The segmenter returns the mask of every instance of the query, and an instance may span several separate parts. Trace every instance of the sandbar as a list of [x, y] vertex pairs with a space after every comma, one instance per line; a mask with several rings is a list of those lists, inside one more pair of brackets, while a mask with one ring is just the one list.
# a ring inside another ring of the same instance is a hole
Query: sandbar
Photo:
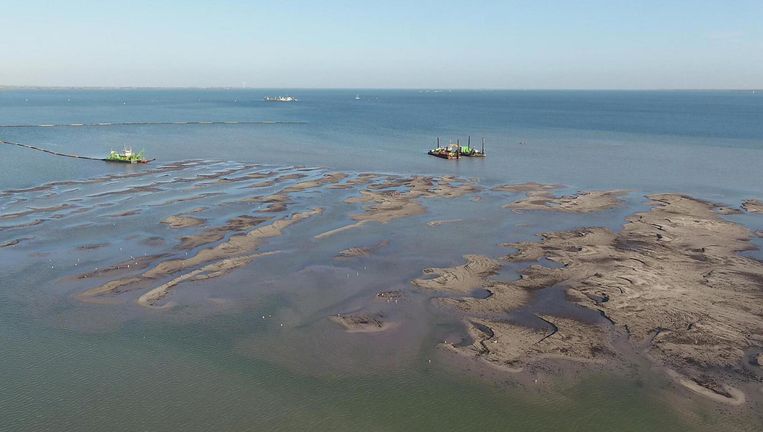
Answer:
[[200, 225], [206, 222], [202, 219], [189, 216], [179, 215], [174, 215], [166, 218], [160, 222], [167, 225], [171, 228], [176, 229], [190, 227]]

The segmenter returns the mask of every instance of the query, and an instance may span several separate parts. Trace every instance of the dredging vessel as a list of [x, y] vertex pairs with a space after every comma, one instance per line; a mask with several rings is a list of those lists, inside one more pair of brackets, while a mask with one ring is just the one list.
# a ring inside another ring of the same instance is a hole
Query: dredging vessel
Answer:
[[4, 140], [0, 139], [0, 144], [17, 146], [57, 156], [80, 159], [121, 163], [142, 164], [149, 163], [155, 159], [145, 159], [144, 152], [134, 153], [131, 148], [125, 147], [122, 153], [117, 152], [112, 150], [106, 158], [101, 158], [64, 153], [28, 144]]
[[437, 141], [436, 148], [429, 150], [427, 154], [444, 159], [458, 159], [463, 156], [466, 157], [485, 157], [486, 155], [484, 147], [485, 141], [482, 137], [482, 143], [481, 150], [477, 150], [471, 147], [469, 136], [466, 147], [461, 145], [459, 139], [455, 144], [453, 143], [441, 148], [439, 137], [437, 137]]
[[144, 164], [152, 161], [145, 159], [143, 150], [135, 154], [130, 147], [125, 147], [122, 153], [112, 150], [107, 157], [103, 160], [108, 162], [125, 163], [131, 163], [133, 164], [140, 163]]

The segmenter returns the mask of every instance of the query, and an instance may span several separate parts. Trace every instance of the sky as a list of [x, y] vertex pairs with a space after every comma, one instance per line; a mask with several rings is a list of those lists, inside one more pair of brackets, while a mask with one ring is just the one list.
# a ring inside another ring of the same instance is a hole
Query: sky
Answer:
[[763, 89], [763, 0], [681, 0], [474, 1], [342, 1], [338, 0], [300, 1], [165, 0], [87, 1], [3, 0], [0, 6], [0, 86], [92, 86], [316, 88], [639, 89]]

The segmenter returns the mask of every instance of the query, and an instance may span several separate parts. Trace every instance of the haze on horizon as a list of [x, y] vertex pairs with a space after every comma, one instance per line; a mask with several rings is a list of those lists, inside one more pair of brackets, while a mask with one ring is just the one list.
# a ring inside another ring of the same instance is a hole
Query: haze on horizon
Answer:
[[125, 2], [80, 0], [61, 2], [11, 0], [4, 5], [0, 20], [0, 86], [201, 87], [316, 88], [486, 88], [513, 89], [763, 89], [763, 1], [743, 0], [733, 2], [668, 0], [635, 2], [622, 0], [558, 1], [406, 1], [368, 2], [330, 0], [321, 2], [293, 1], [135, 1]]

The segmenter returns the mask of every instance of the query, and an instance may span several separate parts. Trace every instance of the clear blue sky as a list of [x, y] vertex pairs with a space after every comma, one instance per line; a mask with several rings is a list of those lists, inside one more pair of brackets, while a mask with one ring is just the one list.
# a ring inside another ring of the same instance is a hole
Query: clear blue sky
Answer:
[[4, 0], [0, 12], [0, 85], [97, 86], [230, 86], [267, 87], [480, 88], [763, 88], [763, 0], [707, 1], [703, 0], [477, 1], [301, 1], [293, 0], [271, 1], [76, 1]]

